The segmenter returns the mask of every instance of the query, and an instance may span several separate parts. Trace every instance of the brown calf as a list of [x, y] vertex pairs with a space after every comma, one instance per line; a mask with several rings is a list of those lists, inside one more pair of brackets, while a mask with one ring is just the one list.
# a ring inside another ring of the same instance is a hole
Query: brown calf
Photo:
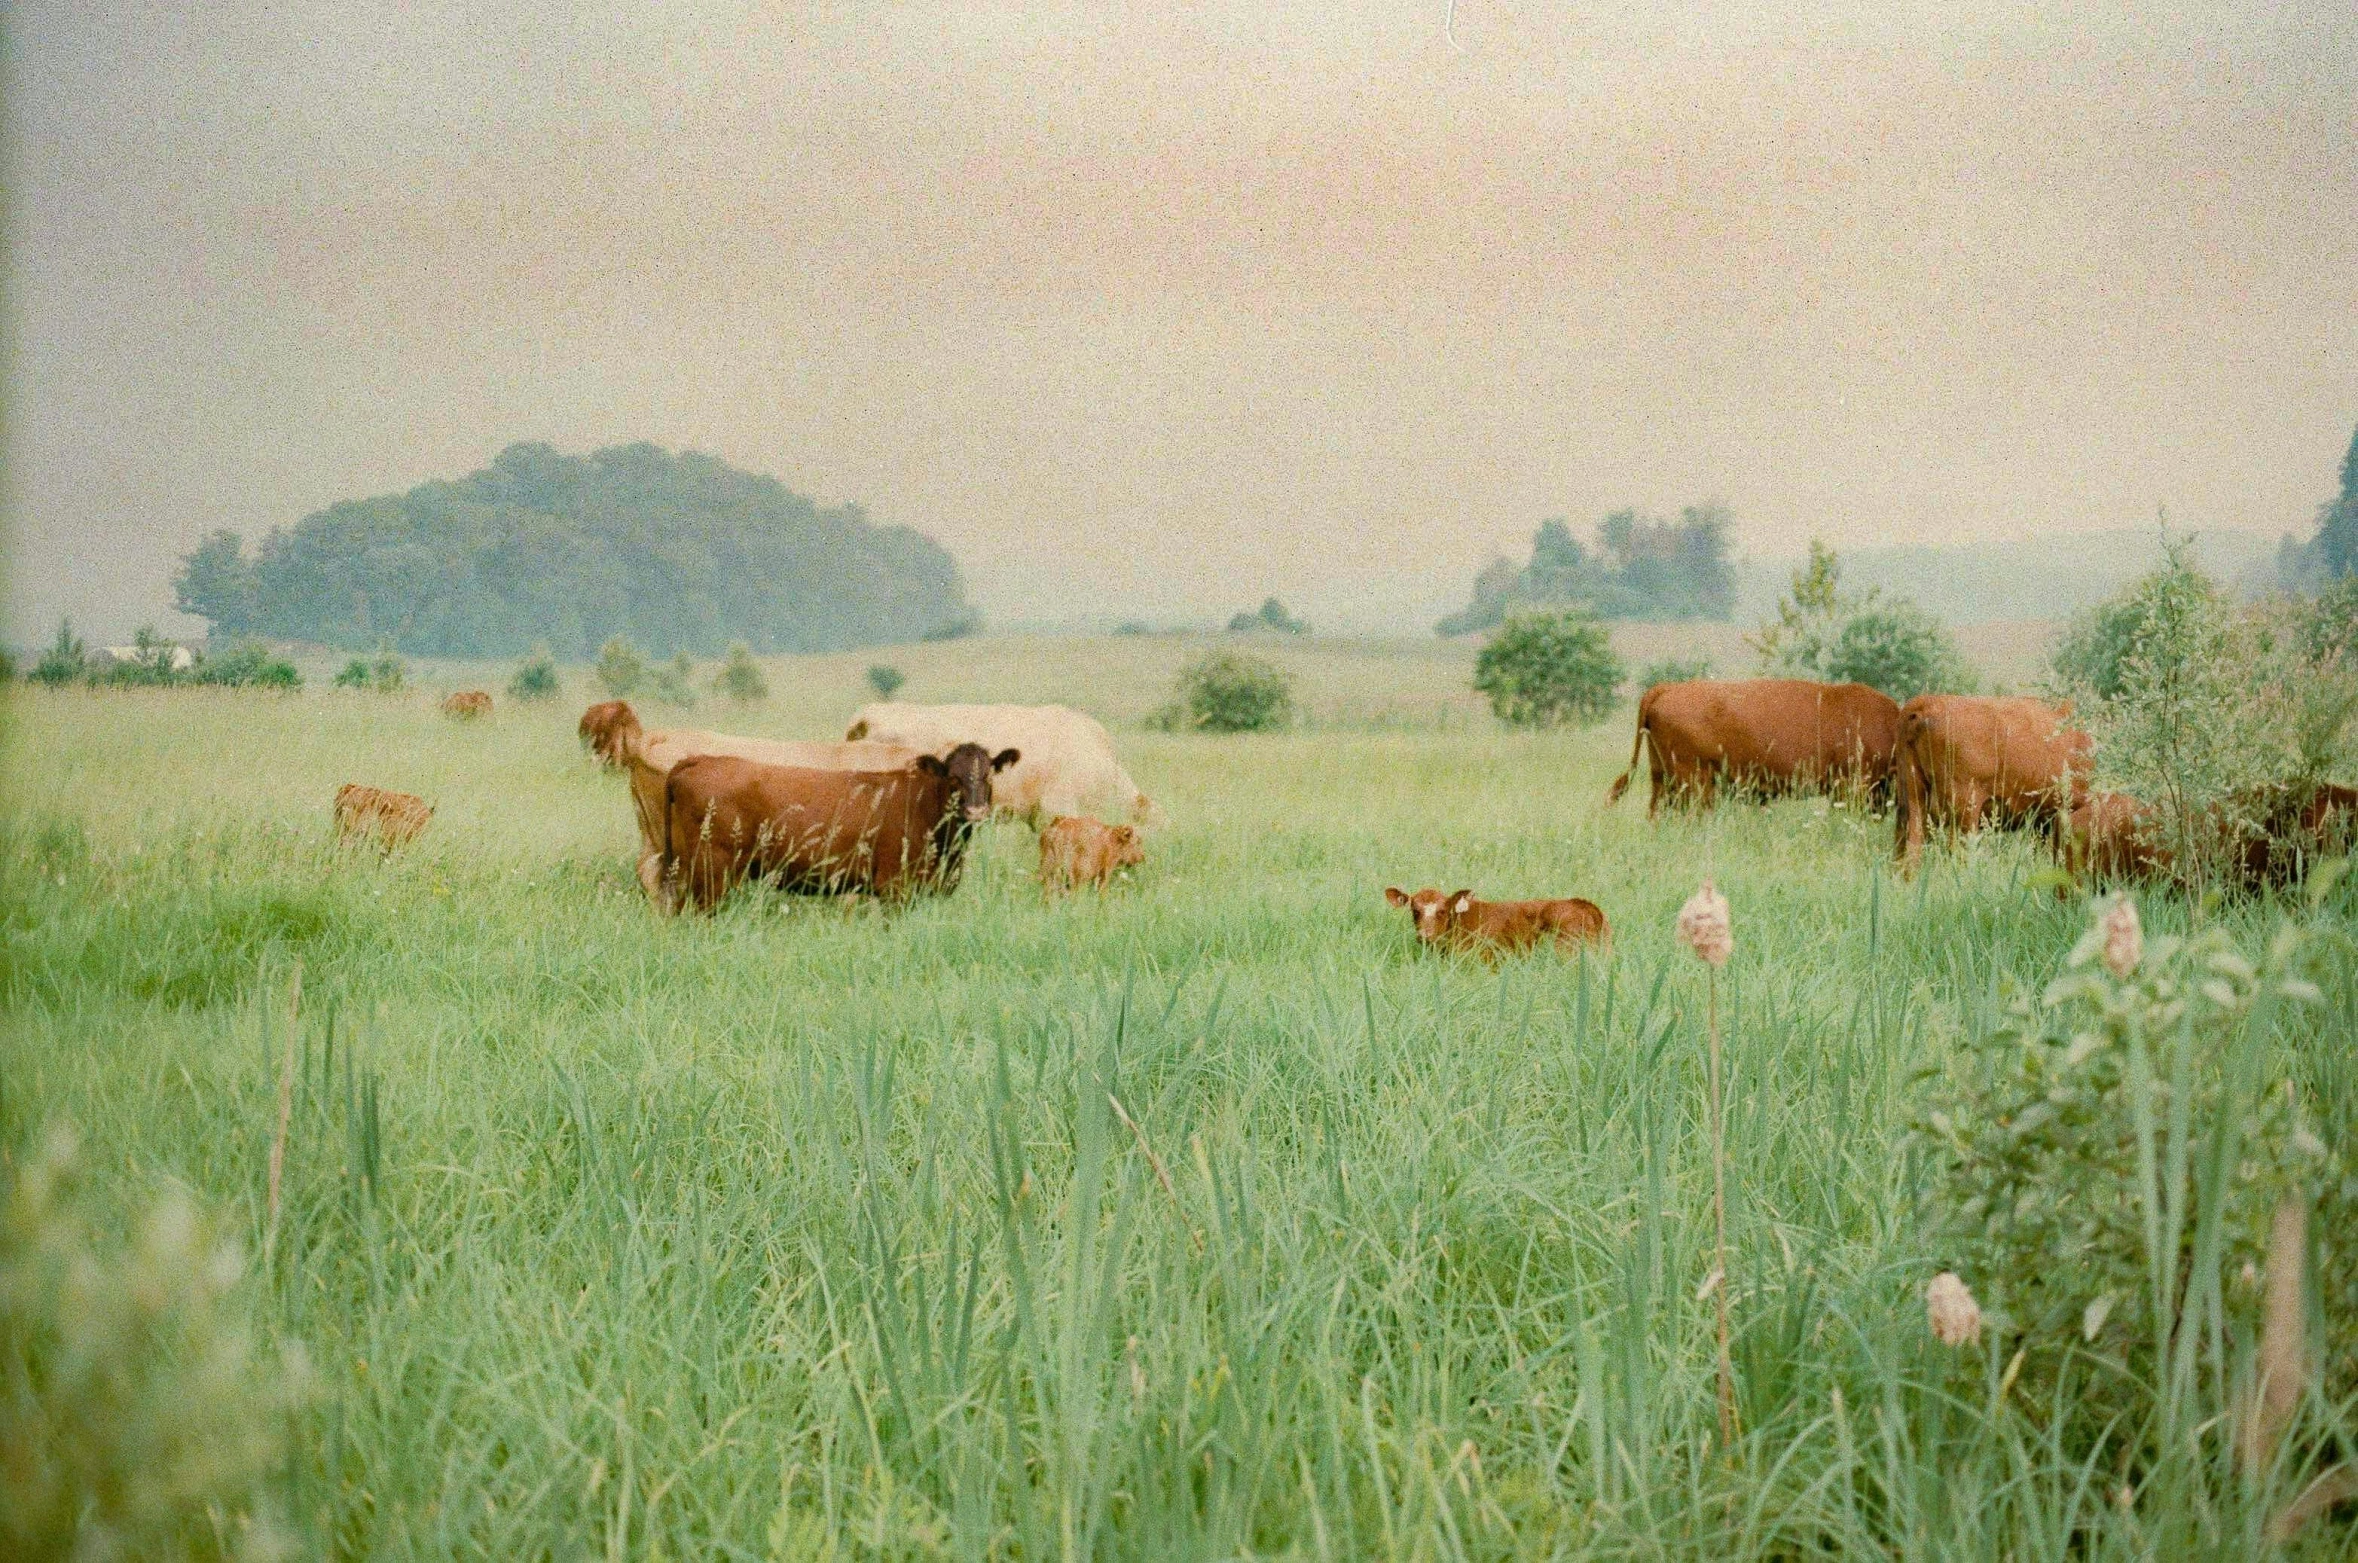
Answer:
[[1584, 942], [1607, 943], [1609, 932], [1604, 914], [1593, 902], [1575, 898], [1490, 902], [1476, 900], [1469, 889], [1447, 894], [1427, 888], [1412, 895], [1393, 886], [1384, 892], [1389, 905], [1410, 908], [1417, 937], [1424, 944], [1453, 951], [1476, 951], [1493, 960], [1499, 951], [1522, 952], [1548, 940], [1567, 952]]
[[332, 809], [339, 840], [372, 835], [386, 852], [412, 840], [426, 828], [434, 808], [417, 796], [349, 783], [337, 789]]
[[1074, 889], [1086, 882], [1102, 889], [1121, 868], [1144, 863], [1144, 853], [1136, 828], [1130, 825], [1109, 826], [1088, 817], [1058, 816], [1041, 829], [1039, 876], [1045, 894]]
[[462, 691], [451, 694], [442, 701], [440, 709], [446, 715], [459, 720], [471, 720], [489, 715], [493, 707], [492, 697], [484, 691]]

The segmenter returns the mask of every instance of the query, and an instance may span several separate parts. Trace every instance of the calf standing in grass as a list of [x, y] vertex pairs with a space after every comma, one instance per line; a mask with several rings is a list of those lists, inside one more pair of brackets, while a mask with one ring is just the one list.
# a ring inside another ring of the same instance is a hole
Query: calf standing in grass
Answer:
[[1476, 900], [1469, 889], [1446, 895], [1430, 888], [1411, 894], [1393, 886], [1384, 892], [1389, 905], [1410, 908], [1419, 942], [1454, 952], [1475, 951], [1492, 960], [1499, 952], [1519, 953], [1551, 940], [1559, 950], [1569, 951], [1583, 943], [1606, 944], [1610, 935], [1602, 909], [1586, 899], [1571, 898], [1494, 902]]
[[441, 704], [442, 713], [458, 720], [473, 720], [489, 715], [493, 707], [492, 697], [484, 691], [462, 691], [448, 695]]
[[1101, 890], [1121, 868], [1144, 863], [1144, 853], [1135, 826], [1110, 826], [1086, 817], [1058, 816], [1041, 829], [1039, 875], [1044, 895], [1092, 884]]
[[332, 810], [339, 840], [372, 835], [386, 852], [412, 840], [426, 828], [434, 808], [418, 796], [349, 783], [337, 789]]

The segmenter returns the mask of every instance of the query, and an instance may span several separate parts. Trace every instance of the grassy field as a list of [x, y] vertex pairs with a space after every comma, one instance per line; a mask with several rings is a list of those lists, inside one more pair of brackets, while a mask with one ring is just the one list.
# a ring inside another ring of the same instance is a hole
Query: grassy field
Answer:
[[[0, 947], [0, 1146], [73, 1122], [110, 1209], [182, 1182], [260, 1251], [277, 1066], [298, 965], [300, 1074], [279, 1243], [240, 1292], [272, 1330], [305, 1343], [326, 1391], [305, 1423], [288, 1499], [315, 1550], [356, 1557], [2108, 1557], [2250, 1556], [2270, 1494], [2151, 1490], [2126, 1507], [1926, 1335], [1921, 1288], [1939, 1264], [1913, 1225], [1917, 1170], [1899, 1150], [1921, 1069], [1992, 1018], [2005, 977], [2043, 981], [2085, 928], [2086, 909], [2025, 885], [2039, 860], [2019, 839], [1984, 838], [1904, 886], [1887, 877], [1888, 825], [1810, 801], [1648, 824], [1641, 803], [1601, 807], [1629, 729], [1537, 738], [1499, 732], [1463, 688], [1470, 649], [1315, 642], [1292, 648], [1312, 726], [1285, 736], [1209, 740], [1137, 731], [1189, 646], [1146, 639], [980, 642], [770, 664], [773, 702], [697, 720], [792, 737], [838, 732], [870, 661], [898, 662], [914, 699], [1071, 699], [1110, 720], [1132, 773], [1173, 818], [1132, 883], [1044, 906], [1021, 826], [992, 826], [958, 893], [895, 913], [747, 897], [710, 919], [655, 920], [636, 893], [624, 791], [578, 752], [570, 728], [587, 691], [458, 726], [431, 705], [476, 670], [426, 668], [413, 695], [17, 692], [7, 695]], [[1730, 1280], [1742, 1439], [1716, 1450], [1701, 967], [1672, 944], [1673, 913], [1707, 873], [1732, 900], [1739, 948], [1720, 992], [1728, 1048]], [[1609, 959], [1464, 963], [1419, 957], [1386, 884], [1594, 898], [1616, 928]], [[331, 848], [327, 801], [346, 779], [423, 792], [440, 807], [418, 847], [388, 859]], [[2345, 1042], [2313, 1075], [2346, 1118], [2355, 1090]], [[2213, 914], [2256, 940], [2279, 910], [2243, 904]], [[2346, 1556], [2348, 1526], [2310, 1528], [2307, 1556]], [[2347, 1038], [2353, 996], [2344, 973], [2327, 1023]]]

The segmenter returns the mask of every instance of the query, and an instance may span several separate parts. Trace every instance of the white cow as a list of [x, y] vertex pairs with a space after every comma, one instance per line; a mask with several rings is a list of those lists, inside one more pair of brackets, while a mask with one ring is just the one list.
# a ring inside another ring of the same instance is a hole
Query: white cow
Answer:
[[906, 744], [938, 755], [959, 742], [974, 742], [994, 751], [1015, 747], [1022, 758], [993, 782], [996, 808], [1040, 822], [1052, 815], [1092, 815], [1109, 822], [1164, 823], [1162, 811], [1141, 792], [1116, 758], [1108, 731], [1097, 720], [1062, 705], [923, 705], [879, 701], [859, 708], [847, 729], [846, 739]]

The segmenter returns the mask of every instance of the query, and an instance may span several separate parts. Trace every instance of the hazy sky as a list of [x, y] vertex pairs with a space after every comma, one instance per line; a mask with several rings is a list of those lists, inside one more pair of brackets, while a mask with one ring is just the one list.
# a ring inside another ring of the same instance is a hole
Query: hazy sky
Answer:
[[1552, 515], [1726, 500], [1747, 552], [1787, 553], [1813, 530], [1848, 545], [2142, 524], [2160, 503], [2194, 527], [2306, 528], [2358, 423], [2358, 6], [2344, 0], [2147, 7], [1996, 0], [1458, 5], [1451, 43], [1445, 4], [626, 6], [574, 19], [547, 5], [73, 4], [16, 5], [7, 19], [7, 502], [11, 618], [22, 636], [70, 611], [108, 630], [163, 616], [175, 556], [216, 525], [255, 536], [331, 502], [466, 473], [518, 438], [576, 451], [635, 438], [700, 449], [941, 537], [997, 619], [1229, 610], [1272, 590], [1328, 619], [1415, 610]]

